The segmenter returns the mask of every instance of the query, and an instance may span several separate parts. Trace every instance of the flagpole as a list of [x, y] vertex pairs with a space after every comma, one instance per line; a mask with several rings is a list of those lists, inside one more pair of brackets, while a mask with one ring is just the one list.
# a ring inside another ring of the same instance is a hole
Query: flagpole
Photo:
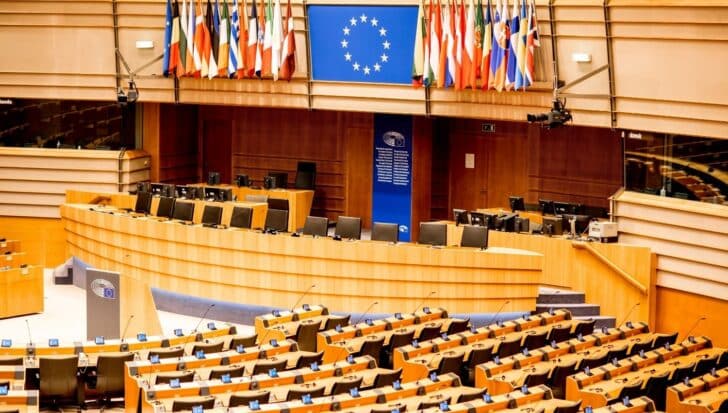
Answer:
[[308, 58], [307, 59], [307, 68], [308, 72], [307, 81], [307, 87], [308, 109], [309, 111], [313, 110], [313, 106], [312, 85], [313, 81], [312, 64], [312, 60], [311, 58], [312, 54], [310, 37], [310, 33], [309, 18], [307, 10], [307, 0], [303, 0], [302, 4], [303, 6], [304, 19], [305, 23], [306, 38]]

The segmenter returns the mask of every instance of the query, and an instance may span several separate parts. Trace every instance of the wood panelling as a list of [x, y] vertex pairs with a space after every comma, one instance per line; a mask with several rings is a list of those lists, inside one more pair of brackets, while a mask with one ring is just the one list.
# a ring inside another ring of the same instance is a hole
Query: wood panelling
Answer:
[[434, 166], [432, 160], [432, 120], [428, 118], [418, 117], [413, 117], [413, 134], [411, 168], [412, 191], [411, 210], [410, 240], [414, 242], [418, 239], [419, 231], [418, 222], [429, 221], [431, 212], [431, 193], [430, 191], [433, 173], [439, 173]]
[[64, 262], [68, 257], [66, 253], [65, 236], [62, 223], [59, 218], [28, 218], [5, 216], [0, 216], [0, 237], [12, 240], [19, 240], [23, 250], [26, 254], [26, 261], [31, 264], [40, 266], [45, 268], [54, 267]]
[[671, 332], [678, 332], [682, 340], [700, 317], [707, 316], [705, 320], [701, 321], [690, 334], [695, 336], [705, 335], [711, 338], [715, 347], [728, 347], [728, 331], [725, 327], [728, 323], [728, 301], [707, 297], [686, 291], [682, 291], [669, 288], [657, 287], [657, 319], [654, 331]]
[[365, 121], [363, 115], [361, 125], [355, 125], [345, 128], [346, 150], [346, 192], [345, 196], [346, 212], [352, 216], [360, 216], [362, 220], [362, 226], [369, 229], [372, 224], [372, 200], [371, 191], [373, 183], [373, 116]]
[[[200, 180], [198, 153], [198, 122], [197, 115], [198, 107], [194, 105], [183, 105], [161, 104], [158, 123], [159, 127], [159, 162], [159, 172], [158, 181], [179, 184], [195, 183]], [[153, 120], [145, 118], [145, 122], [153, 122]]]

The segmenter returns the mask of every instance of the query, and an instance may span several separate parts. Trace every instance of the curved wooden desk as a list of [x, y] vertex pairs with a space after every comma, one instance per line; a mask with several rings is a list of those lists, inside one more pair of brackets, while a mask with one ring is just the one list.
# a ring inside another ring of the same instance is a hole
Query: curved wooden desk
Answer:
[[511, 302], [506, 311], [534, 309], [542, 272], [543, 256], [537, 253], [507, 248], [492, 248], [485, 251], [467, 248], [434, 248], [408, 243], [392, 244], [368, 241], [337, 241], [327, 238], [293, 237], [284, 234], [272, 235], [246, 230], [228, 229], [224, 230], [145, 220], [89, 210], [89, 204], [62, 204], [61, 211], [69, 253], [95, 267], [116, 271], [160, 289], [225, 301], [288, 307], [312, 284], [318, 285], [305, 296], [308, 302], [324, 302], [332, 311], [361, 312], [377, 300], [373, 313], [404, 312], [414, 308], [432, 291], [437, 292], [423, 305], [447, 308], [451, 313], [495, 312], [507, 298]]

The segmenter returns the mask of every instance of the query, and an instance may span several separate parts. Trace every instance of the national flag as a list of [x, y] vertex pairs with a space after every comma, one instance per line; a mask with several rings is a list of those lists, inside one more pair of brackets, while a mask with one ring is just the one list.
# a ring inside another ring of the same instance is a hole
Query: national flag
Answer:
[[484, 38], [485, 26], [482, 8], [482, 1], [478, 0], [474, 15], [473, 36], [473, 59], [472, 63], [473, 67], [470, 75], [471, 77], [470, 82], [474, 90], [477, 86], [477, 81], [481, 75], [481, 63], [483, 56]]
[[500, 92], [505, 87], [507, 65], [509, 44], [508, 7], [507, 1], [504, 0], [499, 15], [496, 11], [496, 23], [494, 24], [493, 41], [493, 48], [490, 65], [491, 71], [489, 81], [489, 86]]
[[[476, 16], [473, 0], [469, 0], [467, 15], [465, 19], [464, 51], [463, 56], [463, 66], [462, 70], [463, 74], [463, 87], [467, 87], [476, 88], [476, 84], [477, 72], [475, 64], [478, 60], [476, 60], [476, 19], [475, 14]], [[481, 12], [481, 24], [482, 22], [482, 10]]]
[[418, 7], [417, 23], [415, 35], [415, 43], [413, 53], [412, 76], [412, 83], [414, 87], [421, 87], [423, 83], [424, 67], [424, 40], [426, 36], [424, 13], [422, 2], [421, 1]]
[[438, 83], [438, 87], [450, 87], [454, 83], [455, 75], [455, 55], [454, 32], [454, 11], [451, 5], [446, 3], [443, 9], [443, 15], [442, 19], [443, 23], [442, 37], [439, 64]]
[[205, 40], [205, 53], [207, 53], [208, 65], [208, 72], [207, 77], [210, 79], [214, 78], [218, 73], [216, 48], [217, 50], [219, 46], [219, 33], [216, 33], [219, 29], [217, 21], [219, 21], [219, 15], [215, 12], [213, 10], [210, 0], [207, 0], [207, 7], [205, 25], [208, 30], [208, 36]]
[[177, 68], [177, 77], [179, 78], [186, 75], [186, 68], [188, 52], [188, 45], [187, 28], [188, 24], [186, 0], [183, 0], [180, 12], [179, 27], [179, 58]]
[[177, 71], [180, 66], [180, 50], [179, 46], [180, 38], [180, 28], [179, 5], [177, 0], [174, 0], [173, 10], [172, 31], [168, 69], [168, 74], [172, 76], [177, 75]]
[[521, 7], [519, 32], [517, 37], [516, 58], [516, 69], [515, 90], [524, 89], [531, 84], [527, 82], [525, 74], [526, 68], [526, 46], [528, 30], [529, 17], [526, 6], [526, 0], [522, 0]]
[[237, 78], [247, 77], [248, 69], [253, 63], [247, 60], [247, 51], [249, 35], [249, 30], [248, 26], [250, 22], [248, 17], [247, 4], [247, 0], [242, 0], [239, 20], [239, 25], [238, 34], [239, 32], [238, 46], [239, 54]]
[[194, 77], [200, 77], [200, 72], [202, 65], [200, 56], [200, 52], [197, 48], [197, 18], [196, 14], [197, 10], [197, 6], [194, 4], [195, 0], [189, 0], [188, 27], [188, 38], [189, 42], [188, 46], [187, 73]]
[[[230, 26], [229, 35], [228, 62], [227, 71], [226, 75], [230, 78], [235, 77], [239, 67], [242, 63], [240, 53], [239, 41], [240, 39], [240, 23], [237, 0], [233, 0], [233, 6], [232, 14], [229, 19]], [[226, 10], [227, 8], [226, 0], [224, 0], [223, 6]], [[223, 17], [227, 11], [223, 10]]]
[[529, 85], [534, 83], [534, 78], [535, 58], [534, 60], [535, 47], [540, 47], [540, 43], [538, 31], [538, 24], [536, 16], [536, 6], [534, 0], [531, 1], [528, 26], [526, 61], [526, 68], [525, 75]]
[[510, 37], [508, 53], [508, 57], [505, 86], [507, 90], [511, 90], [515, 85], [517, 66], [517, 57], [518, 39], [520, 31], [520, 20], [518, 4], [519, 4], [519, 0], [513, 0], [512, 20], [511, 20], [509, 33]]
[[428, 10], [427, 19], [422, 19], [424, 37], [423, 42], [424, 49], [423, 64], [423, 77], [422, 81], [425, 87], [429, 87], [432, 83], [434, 76], [430, 62], [430, 52], [431, 22], [433, 14], [432, 0], [430, 0], [430, 5]]
[[[457, 9], [455, 24], [456, 26], [456, 66], [455, 89], [458, 90], [463, 90], [465, 82], [463, 76], [463, 60], [465, 37], [465, 12], [463, 0], [460, 0]], [[458, 0], [456, 0], [457, 5]]]
[[285, 80], [290, 81], [295, 71], [296, 65], [296, 48], [294, 26], [294, 19], [292, 13], [291, 2], [288, 0], [286, 19], [286, 23], [284, 27], [284, 41], [282, 49], [282, 61], [280, 73], [280, 77]]
[[281, 55], [282, 51], [283, 35], [282, 14], [280, 4], [280, 0], [274, 0], [272, 30], [271, 72], [274, 80], [278, 80], [282, 57]]
[[[227, 4], [227, 0], [223, 0], [223, 4], [221, 9], [219, 23], [219, 42], [218, 51], [219, 55], [217, 63], [218, 63], [218, 76], [227, 78], [229, 62], [229, 37], [230, 33], [229, 16], [229, 9]], [[217, 6], [218, 0], [216, 0], [216, 8]]]
[[272, 75], [272, 61], [273, 39], [273, 8], [271, 4], [272, 0], [267, 0], [265, 11], [265, 19], [263, 47], [262, 76], [267, 77]]
[[441, 73], [440, 66], [441, 42], [443, 34], [442, 33], [442, 24], [441, 5], [440, 0], [437, 0], [437, 5], [434, 5], [431, 0], [430, 8], [435, 10], [430, 12], [430, 41], [429, 58], [431, 71], [433, 75], [431, 78], [431, 83], [439, 86], [440, 82], [439, 77]]
[[260, 7], [261, 14], [258, 18], [258, 27], [257, 48], [255, 58], [255, 75], [259, 78], [263, 77], [264, 58], [263, 51], [264, 47], [266, 24], [265, 18], [266, 12], [264, 0], [261, 0]]
[[418, 7], [414, 4], [409, 6], [403, 5], [384, 6], [362, 5], [309, 5], [308, 10], [312, 77], [313, 81], [365, 82], [386, 83], [412, 85], [412, 67], [415, 38], [411, 35], [417, 24]]
[[491, 0], [487, 0], [485, 18], [482, 25], [483, 28], [482, 49], [481, 57], [479, 61], [479, 66], [481, 85], [482, 90], [489, 90], [490, 68], [491, 60], [493, 52], [493, 24]]
[[173, 15], [171, 1], [167, 0], [166, 7], [165, 25], [164, 46], [162, 69], [162, 73], [165, 77], [169, 76], [170, 68], [171, 40], [172, 42]]
[[255, 74], [255, 69], [257, 60], [259, 31], [257, 8], [255, 0], [252, 0], [252, 7], [251, 14], [248, 21], [248, 38], [246, 50], [246, 59], [245, 61], [246, 65], [247, 77], [253, 77]]

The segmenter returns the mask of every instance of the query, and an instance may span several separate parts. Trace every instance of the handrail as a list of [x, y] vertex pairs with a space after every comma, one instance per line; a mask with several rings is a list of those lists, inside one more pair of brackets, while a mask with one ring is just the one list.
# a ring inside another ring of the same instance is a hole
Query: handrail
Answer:
[[648, 289], [631, 275], [618, 266], [588, 243], [577, 241], [572, 241], [572, 247], [579, 249], [585, 249], [619, 275], [644, 295], [648, 295]]

